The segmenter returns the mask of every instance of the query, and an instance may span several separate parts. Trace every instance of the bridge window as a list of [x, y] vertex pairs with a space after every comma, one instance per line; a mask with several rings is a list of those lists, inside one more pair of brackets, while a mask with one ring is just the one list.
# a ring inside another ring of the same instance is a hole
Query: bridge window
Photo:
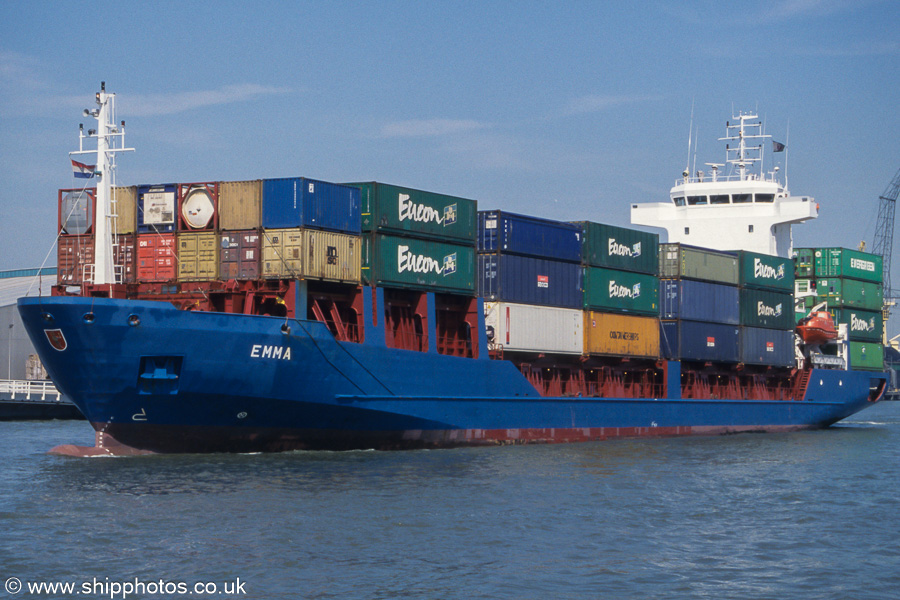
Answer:
[[708, 202], [707, 196], [688, 196], [687, 199], [688, 205], [706, 205]]
[[748, 232], [753, 233], [754, 229], [754, 227], [751, 223], [751, 225], [748, 225]]
[[684, 230], [685, 235], [688, 235], [689, 233], [689, 227], [685, 227]]
[[733, 203], [750, 203], [752, 200], [752, 195], [748, 193], [744, 193], [740, 194], [733, 194], [732, 199]]
[[710, 204], [729, 204], [729, 197], [726, 193], [726, 195], [710, 195]]
[[685, 198], [683, 197], [674, 197], [674, 202], [676, 206], [685, 206]]
[[763, 202], [770, 203], [774, 202], [774, 194], [755, 194], [755, 201], [758, 203]]

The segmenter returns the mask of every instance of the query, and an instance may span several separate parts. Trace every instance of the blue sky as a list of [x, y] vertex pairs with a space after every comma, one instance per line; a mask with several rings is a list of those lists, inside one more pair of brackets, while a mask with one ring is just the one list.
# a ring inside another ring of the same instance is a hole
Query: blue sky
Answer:
[[[0, 192], [0, 270], [38, 266], [54, 245], [57, 189], [74, 186], [66, 153], [77, 148], [77, 127], [102, 79], [117, 96], [119, 118], [127, 120], [128, 144], [138, 151], [119, 158], [119, 184], [250, 179], [301, 175], [333, 181], [376, 180], [478, 199], [480, 209], [498, 208], [564, 220], [587, 219], [627, 226], [631, 202], [662, 201], [686, 163], [692, 103], [699, 163], [724, 161], [724, 122], [736, 111], [758, 111], [775, 139], [789, 143], [787, 170], [791, 192], [815, 197], [822, 207], [819, 220], [794, 229], [795, 246], [855, 246], [862, 240], [872, 241], [879, 197], [900, 166], [897, 138], [900, 127], [900, 3], [891, 0], [752, 2], [272, 2], [19, 2], [0, 0], [0, 156], [8, 174]], [[900, 260], [895, 260], [894, 281], [900, 283]]]

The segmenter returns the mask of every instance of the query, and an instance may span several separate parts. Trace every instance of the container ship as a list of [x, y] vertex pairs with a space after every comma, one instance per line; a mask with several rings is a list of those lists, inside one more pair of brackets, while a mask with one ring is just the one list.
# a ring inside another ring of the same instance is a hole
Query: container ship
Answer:
[[[595, 222], [561, 222], [497, 210], [479, 210], [475, 200], [377, 182], [332, 183], [303, 177], [233, 182], [170, 183], [121, 187], [115, 183], [115, 158], [124, 148], [124, 122], [116, 123], [113, 95], [103, 85], [87, 115], [97, 118], [97, 130], [81, 131], [78, 158], [96, 152], [96, 164], [73, 160], [74, 172], [89, 185], [59, 191], [58, 283], [52, 297], [20, 298], [18, 305], [24, 324], [54, 383], [77, 405], [96, 431], [95, 447], [59, 446], [53, 451], [69, 455], [424, 448], [601, 440], [611, 438], [795, 430], [827, 427], [881, 399], [886, 376], [854, 353], [854, 308], [822, 300], [800, 318], [819, 314], [829, 331], [822, 339], [797, 337], [796, 331], [813, 331], [807, 320], [798, 324], [797, 309], [831, 288], [820, 282], [794, 302], [803, 262], [774, 252], [701, 248], [681, 242], [661, 243], [657, 234]], [[835, 268], [845, 303], [856, 294], [855, 263], [844, 254]], [[97, 150], [84, 150], [84, 140], [97, 138]], [[816, 272], [835, 260], [829, 252]]]

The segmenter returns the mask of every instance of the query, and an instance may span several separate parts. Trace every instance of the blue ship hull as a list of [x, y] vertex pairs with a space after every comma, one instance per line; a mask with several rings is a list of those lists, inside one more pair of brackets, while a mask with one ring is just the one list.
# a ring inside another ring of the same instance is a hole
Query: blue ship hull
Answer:
[[749, 431], [782, 431], [826, 427], [872, 404], [884, 388], [885, 377], [879, 373], [814, 369], [802, 401], [708, 400], [680, 399], [680, 363], [668, 362], [668, 392], [661, 398], [542, 397], [511, 362], [487, 359], [486, 353], [475, 359], [387, 348], [370, 316], [365, 343], [338, 342], [321, 322], [271, 317], [177, 310], [168, 303], [94, 298], [20, 298], [19, 311], [33, 343], [53, 381], [74, 402], [95, 428], [101, 452], [244, 452], [304, 449], [390, 449], [521, 443], [573, 442], [622, 437], [731, 433]]

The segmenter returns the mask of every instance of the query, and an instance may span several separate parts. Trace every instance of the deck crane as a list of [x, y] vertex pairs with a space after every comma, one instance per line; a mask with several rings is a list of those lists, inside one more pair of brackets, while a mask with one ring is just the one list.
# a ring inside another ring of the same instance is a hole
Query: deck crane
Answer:
[[[892, 287], [891, 276], [891, 261], [896, 204], [900, 190], [900, 170], [898, 170], [890, 183], [880, 197], [880, 201], [873, 244], [872, 253], [883, 257], [883, 278], [884, 294], [883, 317], [885, 325], [889, 318], [891, 308], [900, 295], [900, 289], [896, 290]], [[885, 337], [887, 331], [885, 326]]]

